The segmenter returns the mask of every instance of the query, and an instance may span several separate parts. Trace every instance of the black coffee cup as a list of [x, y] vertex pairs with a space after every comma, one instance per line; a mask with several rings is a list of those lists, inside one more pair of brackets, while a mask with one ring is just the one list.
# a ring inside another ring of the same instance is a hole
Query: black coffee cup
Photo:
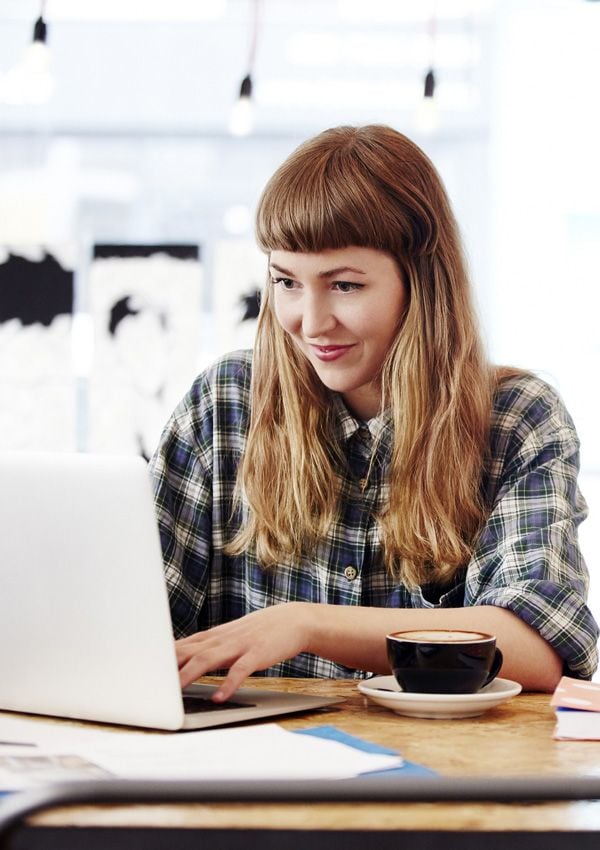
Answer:
[[417, 629], [396, 632], [386, 637], [388, 658], [394, 675], [401, 688], [407, 692], [456, 694], [476, 692], [493, 680], [500, 670], [503, 660], [501, 651], [496, 646], [496, 637], [485, 633], [465, 630]]

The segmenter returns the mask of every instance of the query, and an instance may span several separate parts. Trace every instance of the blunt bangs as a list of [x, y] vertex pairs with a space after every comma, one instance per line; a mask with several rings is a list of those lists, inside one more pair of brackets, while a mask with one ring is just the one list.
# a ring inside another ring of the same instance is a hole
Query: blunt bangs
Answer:
[[327, 131], [299, 147], [275, 173], [266, 186], [258, 205], [256, 219], [256, 240], [262, 251], [282, 250], [312, 253], [352, 246], [374, 248], [398, 255], [405, 240], [406, 223], [390, 190], [369, 168], [362, 151], [357, 128], [342, 128]]

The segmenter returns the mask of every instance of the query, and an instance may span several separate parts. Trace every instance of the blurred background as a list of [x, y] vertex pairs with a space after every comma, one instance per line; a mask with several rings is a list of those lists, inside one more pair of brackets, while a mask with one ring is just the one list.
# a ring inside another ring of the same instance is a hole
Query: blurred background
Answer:
[[224, 351], [252, 345], [258, 292], [264, 282], [265, 260], [253, 244], [252, 222], [255, 203], [268, 176], [298, 143], [329, 125], [386, 122], [411, 137], [433, 158], [446, 184], [463, 232], [485, 336], [492, 360], [529, 367], [560, 389], [582, 438], [582, 488], [593, 511], [581, 534], [592, 577], [593, 605], [600, 612], [600, 580], [594, 576], [600, 550], [600, 405], [595, 374], [600, 362], [598, 319], [600, 272], [600, 123], [597, 88], [600, 77], [600, 2], [579, 0], [171, 0], [0, 0], [0, 440], [3, 448], [151, 453], [168, 414], [200, 368]]

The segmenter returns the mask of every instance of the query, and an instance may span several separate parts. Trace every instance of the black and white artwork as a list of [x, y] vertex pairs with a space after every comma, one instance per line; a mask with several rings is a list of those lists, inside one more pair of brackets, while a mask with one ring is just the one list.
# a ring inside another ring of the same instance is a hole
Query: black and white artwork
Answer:
[[252, 241], [244, 239], [227, 239], [217, 243], [215, 252], [213, 298], [214, 320], [214, 335], [213, 344], [216, 353], [220, 354], [235, 350], [253, 348], [261, 294], [265, 284], [267, 269], [267, 259]]
[[168, 415], [187, 389], [198, 371], [199, 319], [202, 272], [199, 247], [194, 245], [141, 246], [123, 245], [96, 245], [89, 277], [89, 304], [94, 330], [94, 352], [89, 383], [89, 450], [96, 452], [136, 453], [148, 458], [155, 448]]
[[20, 246], [0, 247], [0, 443], [4, 450], [57, 450], [68, 451], [76, 449], [76, 410], [72, 363], [72, 325], [74, 302], [74, 251], [68, 247]]

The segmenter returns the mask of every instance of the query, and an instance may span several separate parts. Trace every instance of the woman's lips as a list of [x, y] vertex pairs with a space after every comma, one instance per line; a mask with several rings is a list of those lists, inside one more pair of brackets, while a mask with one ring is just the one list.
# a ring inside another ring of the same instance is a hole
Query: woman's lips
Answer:
[[341, 357], [354, 347], [352, 343], [351, 345], [328, 345], [324, 346], [312, 345], [311, 347], [319, 360], [327, 362], [339, 359]]

